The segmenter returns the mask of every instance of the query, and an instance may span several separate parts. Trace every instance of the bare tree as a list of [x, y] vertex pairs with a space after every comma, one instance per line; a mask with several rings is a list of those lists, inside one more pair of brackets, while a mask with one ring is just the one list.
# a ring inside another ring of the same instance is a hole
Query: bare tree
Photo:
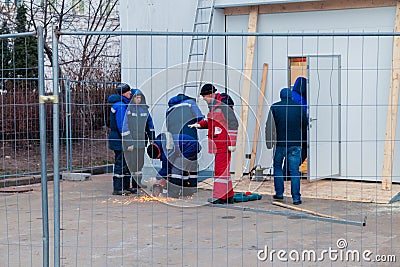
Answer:
[[[85, 135], [92, 129], [100, 129], [104, 124], [104, 107], [95, 103], [106, 103], [107, 96], [113, 88], [109, 86], [101, 86], [102, 90], [97, 89], [101, 81], [118, 81], [120, 77], [120, 64], [119, 37], [108, 35], [60, 35], [59, 40], [58, 58], [60, 78], [68, 78], [75, 82], [71, 84], [72, 101], [75, 105], [71, 113], [72, 123], [74, 128], [73, 132]], [[53, 32], [56, 27], [55, 35], [60, 31], [106, 31], [111, 32], [119, 29], [118, 0], [48, 0], [44, 1], [36, 0], [25, 0], [29, 2], [30, 19], [35, 30], [40, 25], [44, 26], [45, 51], [48, 61], [45, 66], [50, 67], [53, 59], [53, 54], [51, 41]], [[66, 84], [61, 81], [61, 87], [64, 92]], [[44, 72], [51, 73], [49, 70]]]
[[[35, 31], [40, 24], [44, 27], [44, 37], [46, 41], [44, 46], [49, 66], [52, 64], [53, 54], [51, 42], [52, 30], [57, 29], [60, 31], [115, 31], [120, 27], [117, 9], [118, 0], [56, 0], [48, 0], [44, 1], [28, 0], [28, 7], [30, 14], [30, 20]], [[107, 74], [116, 72], [115, 68], [119, 68], [119, 44], [119, 38], [108, 35], [88, 35], [84, 36], [61, 36], [59, 44], [59, 53], [60, 77], [68, 77], [72, 79], [80, 80], [107, 79]], [[107, 65], [108, 72], [101, 71], [99, 67]]]
[[0, 4], [0, 14], [1, 22], [13, 22], [15, 19], [16, 12], [16, 8], [14, 5]]

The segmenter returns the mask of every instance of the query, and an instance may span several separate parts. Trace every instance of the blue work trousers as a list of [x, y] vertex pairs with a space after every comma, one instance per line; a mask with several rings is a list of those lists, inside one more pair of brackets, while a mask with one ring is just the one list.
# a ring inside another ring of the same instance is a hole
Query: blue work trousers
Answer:
[[127, 165], [125, 160], [123, 151], [118, 150], [114, 150], [115, 156], [114, 168], [113, 183], [113, 190], [115, 191], [119, 191], [128, 189], [130, 186], [130, 180], [131, 176]]
[[277, 196], [283, 196], [284, 190], [284, 185], [283, 162], [285, 158], [288, 165], [290, 180], [291, 178], [291, 193], [293, 201], [296, 202], [301, 200], [300, 187], [300, 176], [299, 167], [301, 159], [301, 146], [292, 146], [288, 147], [282, 146], [277, 146], [275, 150], [273, 168], [274, 166], [274, 183], [275, 191]]

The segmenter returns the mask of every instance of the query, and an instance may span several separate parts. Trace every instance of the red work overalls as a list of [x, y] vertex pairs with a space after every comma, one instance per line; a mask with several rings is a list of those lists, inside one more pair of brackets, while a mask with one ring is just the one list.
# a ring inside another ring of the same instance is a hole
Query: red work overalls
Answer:
[[231, 152], [228, 150], [228, 146], [236, 146], [237, 130], [229, 130], [227, 120], [221, 108], [221, 103], [218, 98], [218, 93], [216, 99], [216, 104], [211, 109], [207, 116], [207, 121], [205, 120], [199, 122], [201, 128], [208, 128], [208, 143], [209, 153], [215, 154], [214, 173], [214, 179], [213, 198], [218, 198], [225, 199], [234, 195], [230, 173]]

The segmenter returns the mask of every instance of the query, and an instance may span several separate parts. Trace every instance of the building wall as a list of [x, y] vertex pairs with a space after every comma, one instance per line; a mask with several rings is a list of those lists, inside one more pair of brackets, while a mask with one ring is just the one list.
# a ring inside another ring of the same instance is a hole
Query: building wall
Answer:
[[[383, 160], [383, 148], [385, 137], [387, 108], [391, 69], [393, 38], [389, 37], [334, 37], [288, 37], [259, 37], [257, 41], [254, 64], [253, 68], [258, 69], [253, 75], [253, 80], [259, 84], [263, 63], [271, 64], [268, 76], [266, 97], [269, 104], [279, 100], [279, 90], [283, 87], [287, 87], [288, 56], [327, 55], [340, 55], [342, 60], [341, 101], [343, 106], [341, 115], [342, 139], [342, 176], [358, 179], [374, 180], [381, 175]], [[263, 14], [258, 17], [258, 32], [275, 32], [279, 33], [294, 32], [355, 32], [388, 32], [393, 31], [395, 12], [394, 7], [332, 11], [307, 12], [272, 14]], [[245, 40], [232, 39], [228, 48], [228, 64], [233, 67], [241, 67], [244, 63], [244, 56], [238, 58], [238, 54], [245, 55]], [[247, 27], [248, 15], [227, 17], [227, 30], [233, 32], [246, 31]], [[262, 155], [260, 162], [267, 163], [272, 162], [272, 154], [267, 152]], [[399, 181], [400, 168], [393, 166], [394, 181]], [[253, 89], [251, 97], [255, 102], [251, 104], [256, 106], [257, 91]], [[261, 122], [265, 123], [268, 110], [265, 106]], [[266, 150], [265, 144], [260, 143], [258, 151]], [[399, 152], [396, 148], [394, 163], [399, 159]], [[255, 126], [254, 121], [249, 121], [249, 130]]]
[[[123, 36], [121, 44], [121, 62], [122, 80], [128, 83], [133, 87], [138, 87], [145, 93], [147, 102], [151, 107], [151, 111], [157, 133], [165, 129], [165, 115], [168, 99], [183, 90], [181, 86], [184, 81], [186, 67], [181, 64], [187, 62], [188, 54], [190, 46], [191, 36]], [[121, 31], [125, 31], [192, 32], [194, 19], [197, 1], [177, 0], [172, 2], [163, 0], [136, 1], [121, 0], [120, 5]], [[224, 38], [210, 39], [208, 54], [210, 59], [220, 63], [224, 63]], [[201, 162], [205, 166], [210, 166], [213, 157], [207, 153], [207, 142], [206, 131], [204, 130], [199, 132], [203, 149]], [[214, 14], [213, 31], [220, 32], [224, 30], [224, 19], [223, 10], [216, 10]], [[204, 101], [200, 100], [199, 104], [204, 114], [208, 112]], [[192, 91], [186, 93], [193, 97], [198, 97], [197, 92]], [[219, 77], [224, 81], [223, 72], [219, 71]]]
[[[380, 179], [383, 159], [383, 146], [385, 138], [387, 106], [390, 81], [393, 37], [257, 37], [253, 70], [253, 86], [251, 92], [250, 111], [248, 127], [248, 139], [252, 141], [255, 124], [255, 117], [263, 64], [269, 64], [266, 92], [266, 102], [261, 120], [261, 135], [259, 139], [257, 163], [265, 167], [272, 167], [272, 151], [266, 149], [264, 142], [264, 126], [270, 104], [278, 100], [280, 88], [288, 86], [288, 56], [325, 55], [341, 55], [341, 100], [342, 106], [341, 121], [342, 133], [341, 156], [342, 176], [348, 178], [371, 180]], [[129, 36], [122, 39], [122, 79], [145, 90], [146, 96], [151, 102], [158, 131], [162, 129], [167, 100], [182, 89], [179, 86], [184, 76], [184, 69], [180, 65], [174, 69], [169, 67], [186, 62], [191, 37], [172, 36], [168, 37]], [[395, 7], [271, 14], [261, 14], [258, 18], [258, 32], [290, 33], [345, 32], [389, 32], [393, 30], [395, 14]], [[144, 3], [140, 1], [121, 1], [121, 30], [158, 31], [192, 31], [196, 1], [175, 1], [173, 7], [161, 0], [155, 0]], [[246, 52], [247, 37], [240, 36], [222, 37], [211, 37], [207, 60], [220, 63], [227, 63], [228, 67], [223, 70], [216, 68], [205, 73], [205, 80], [216, 82], [221, 90], [226, 86], [236, 104], [235, 112], [240, 115], [240, 98]], [[214, 17], [213, 32], [247, 32], [248, 15], [229, 16], [225, 17], [222, 10], [217, 9]], [[400, 182], [400, 167], [394, 164], [394, 181]], [[399, 158], [399, 152], [396, 148], [395, 163]], [[246, 149], [246, 154], [251, 152], [250, 142]], [[201, 102], [203, 110], [206, 114], [205, 106]]]
[[[131, 36], [122, 38], [122, 48], [123, 52], [122, 61], [122, 78], [136, 85], [140, 85], [150, 77], [158, 70], [186, 62], [188, 55], [190, 44], [190, 36], [172, 36], [168, 37], [162, 36]], [[121, 31], [134, 31], [175, 32], [191, 32], [193, 29], [194, 18], [197, 1], [176, 0], [172, 6], [169, 1], [157, 0], [141, 1], [137, 0], [133, 1], [126, 1], [121, 1], [120, 9], [121, 27]], [[223, 10], [216, 10], [214, 16], [213, 27], [213, 31], [224, 31], [224, 19]], [[218, 51], [213, 52], [214, 42], [219, 41], [210, 39], [210, 49], [208, 53], [211, 59], [223, 63], [224, 53], [223, 47], [218, 47]]]

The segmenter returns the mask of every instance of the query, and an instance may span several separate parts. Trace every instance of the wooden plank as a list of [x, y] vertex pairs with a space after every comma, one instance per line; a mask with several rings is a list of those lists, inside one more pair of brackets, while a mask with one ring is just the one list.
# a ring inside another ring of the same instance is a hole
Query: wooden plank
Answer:
[[327, 218], [331, 218], [340, 220], [344, 220], [341, 218], [325, 214], [320, 213], [306, 209], [301, 208], [286, 204], [281, 202], [273, 201], [272, 204], [278, 206], [294, 210], [305, 213], [321, 217]]
[[[235, 178], [239, 180], [242, 176], [244, 168], [244, 163], [245, 141], [246, 131], [248, 123], [248, 119], [250, 96], [251, 85], [253, 64], [254, 58], [254, 54], [256, 38], [255, 36], [248, 36], [247, 39], [246, 57], [243, 76], [243, 82], [241, 96], [241, 115], [239, 123], [239, 127], [237, 141], [236, 159], [235, 170]], [[252, 6], [250, 12], [248, 26], [248, 32], [254, 33], [257, 29], [258, 11], [258, 6]]]
[[260, 14], [279, 13], [299, 12], [312, 11], [317, 11], [340, 10], [347, 9], [370, 8], [392, 6], [396, 5], [395, 0], [369, 1], [361, 0], [343, 1], [338, 0], [334, 1], [325, 1], [313, 2], [297, 3], [293, 3], [274, 5], [264, 5], [260, 6]]
[[[396, 136], [396, 128], [398, 105], [399, 92], [400, 60], [400, 37], [396, 36], [395, 35], [393, 44], [392, 69], [389, 98], [388, 103], [388, 110], [386, 124], [386, 130], [384, 148], [384, 157], [382, 173], [382, 190], [391, 190], [392, 184], [392, 172], [393, 168], [394, 148], [394, 143]], [[398, 1], [396, 8], [396, 14], [394, 31], [399, 33], [400, 27], [400, 1]]]
[[224, 14], [225, 16], [238, 15], [246, 15], [250, 13], [250, 6], [245, 6], [241, 7], [235, 7], [225, 8], [224, 10]]
[[[342, 0], [332, 0], [328, 1], [319, 1], [313, 2], [293, 3], [280, 4], [262, 5], [259, 6], [259, 14], [285, 13], [296, 12], [318, 11], [339, 10], [347, 9], [370, 8], [393, 6], [396, 6], [396, 0], [354, 0], [350, 1]], [[250, 10], [250, 6], [243, 6], [239, 7], [225, 8], [225, 15], [229, 16], [234, 15], [239, 15], [248, 14]]]
[[264, 63], [260, 89], [260, 92], [258, 102], [256, 121], [256, 125], [253, 138], [253, 143], [249, 169], [252, 170], [255, 164], [257, 149], [258, 143], [258, 139], [261, 126], [260, 123], [260, 119], [262, 115], [264, 99], [265, 91], [266, 87], [266, 83], [268, 71], [268, 64]]

